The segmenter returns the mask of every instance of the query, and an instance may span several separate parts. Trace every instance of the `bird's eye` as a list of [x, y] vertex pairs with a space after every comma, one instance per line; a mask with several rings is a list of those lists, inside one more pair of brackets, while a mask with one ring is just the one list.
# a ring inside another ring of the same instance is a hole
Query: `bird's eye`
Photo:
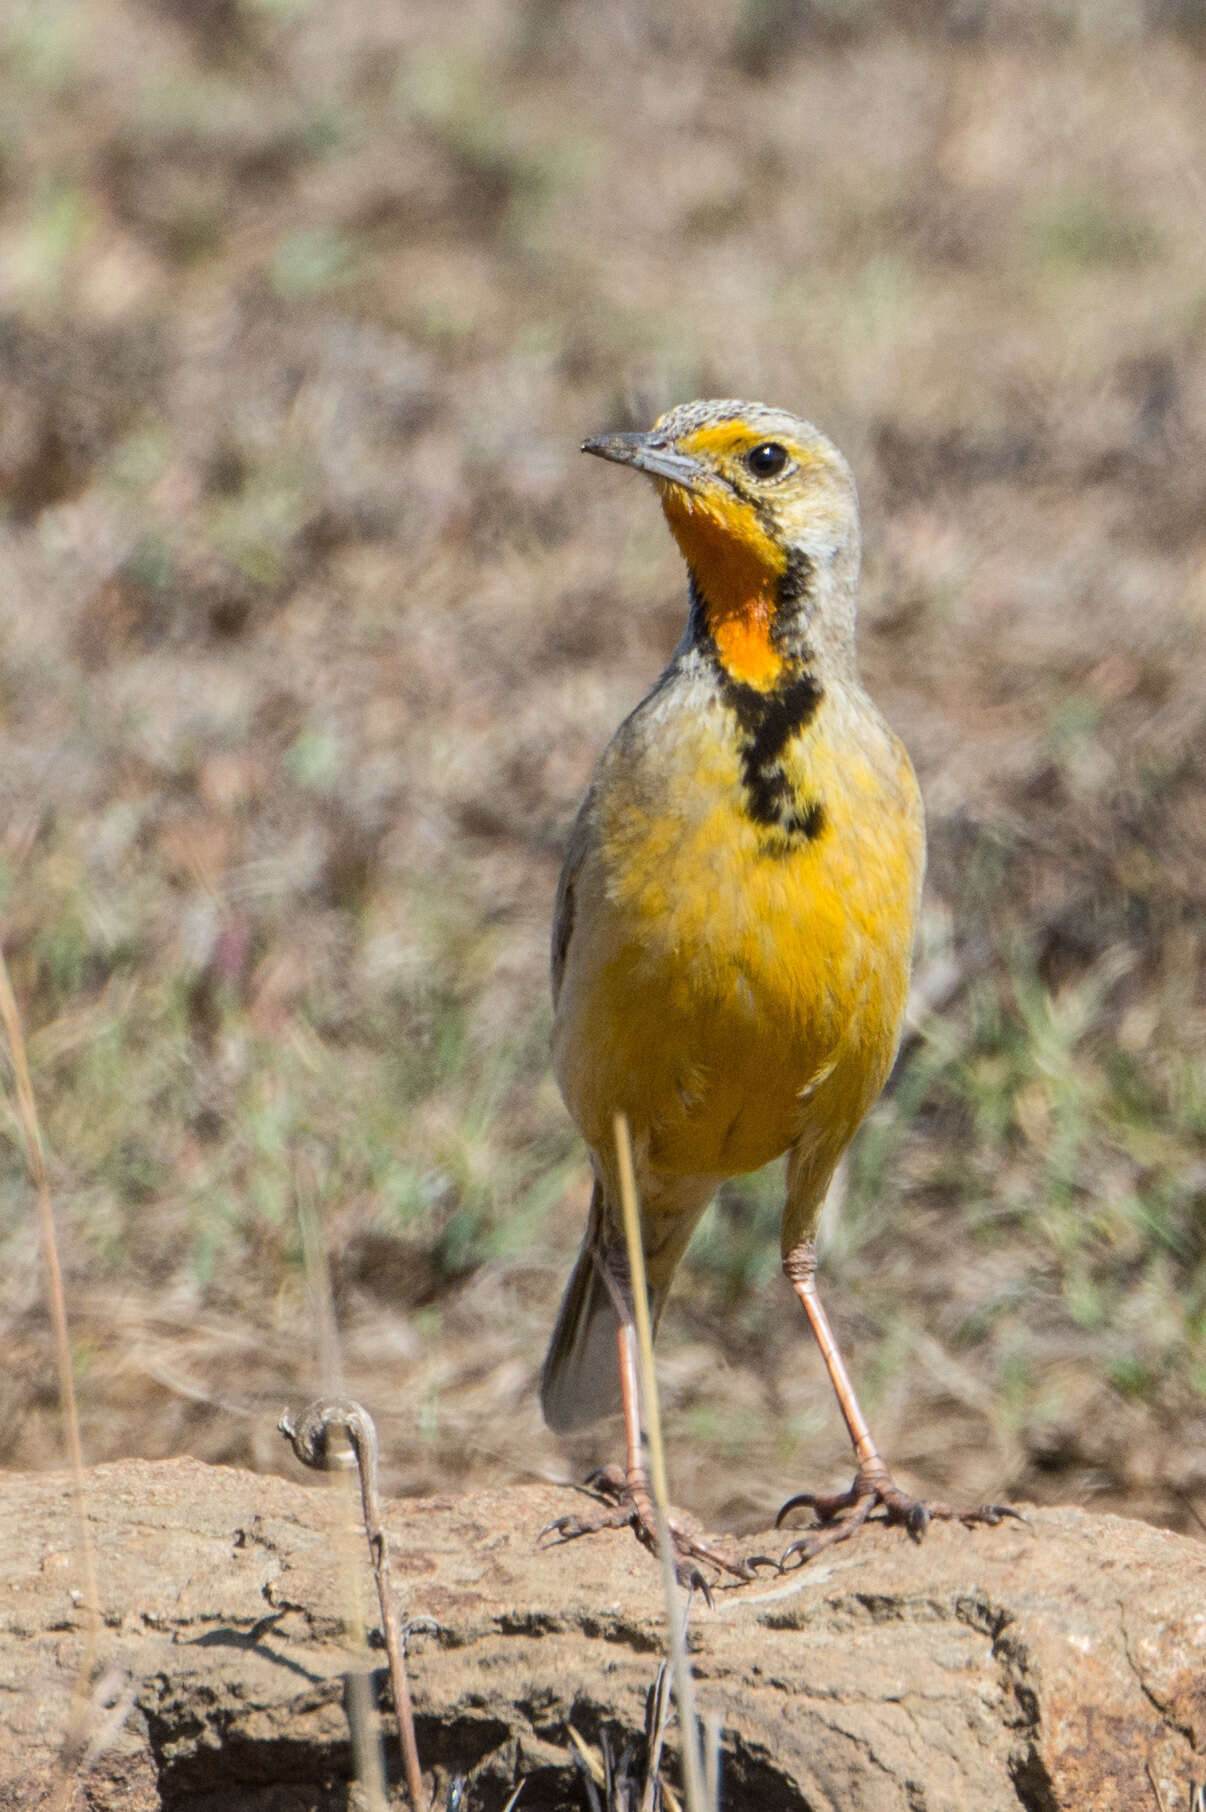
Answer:
[[782, 445], [774, 442], [766, 442], [755, 446], [745, 457], [745, 464], [753, 476], [762, 479], [773, 478], [782, 473], [788, 462], [788, 453]]

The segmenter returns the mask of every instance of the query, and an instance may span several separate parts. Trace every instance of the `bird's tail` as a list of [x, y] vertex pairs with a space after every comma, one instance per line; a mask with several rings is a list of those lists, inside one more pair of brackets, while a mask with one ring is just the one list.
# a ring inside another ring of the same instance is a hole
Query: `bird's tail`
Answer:
[[[584, 1241], [564, 1293], [542, 1371], [540, 1391], [542, 1411], [548, 1427], [560, 1433], [579, 1428], [621, 1408], [621, 1400], [616, 1337], [620, 1321], [603, 1270], [603, 1200], [601, 1186], [596, 1179]], [[666, 1287], [651, 1289], [651, 1311], [655, 1326], [666, 1294]]]
[[583, 1243], [564, 1293], [542, 1370], [540, 1391], [542, 1411], [547, 1425], [556, 1432], [566, 1432], [609, 1414], [621, 1406], [616, 1337], [619, 1319], [601, 1268], [603, 1206], [601, 1185], [596, 1179]]

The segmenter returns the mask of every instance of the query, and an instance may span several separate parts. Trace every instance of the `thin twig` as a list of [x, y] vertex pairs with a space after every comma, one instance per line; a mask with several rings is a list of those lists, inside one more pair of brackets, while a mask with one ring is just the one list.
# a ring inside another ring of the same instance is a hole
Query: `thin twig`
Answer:
[[[385, 1812], [387, 1794], [385, 1761], [379, 1721], [370, 1688], [367, 1631], [361, 1592], [361, 1574], [355, 1551], [354, 1526], [357, 1519], [350, 1471], [352, 1460], [350, 1445], [340, 1448], [337, 1430], [325, 1453], [341, 1503], [338, 1546], [339, 1570], [344, 1595], [346, 1636], [361, 1663], [347, 1674], [347, 1710], [356, 1774], [371, 1812]], [[334, 1399], [345, 1389], [338, 1327], [325, 1238], [317, 1205], [320, 1154], [300, 1153], [294, 1163], [295, 1195], [302, 1241], [304, 1266], [314, 1311], [319, 1388], [323, 1398]]]
[[[370, 1812], [386, 1812], [386, 1753], [380, 1739], [380, 1722], [369, 1684], [368, 1629], [360, 1596], [360, 1568], [355, 1551], [355, 1490], [351, 1481], [352, 1448], [332, 1442], [326, 1458], [340, 1502], [339, 1535], [339, 1574], [344, 1594], [344, 1627], [349, 1644], [361, 1662], [348, 1672], [348, 1719], [355, 1770]], [[344, 1363], [339, 1344], [339, 1323], [318, 1202], [321, 1153], [307, 1150], [293, 1160], [293, 1183], [302, 1242], [302, 1255], [315, 1323], [315, 1350], [319, 1364], [319, 1389], [324, 1397], [338, 1397], [344, 1388]]]
[[26, 1168], [36, 1196], [66, 1445], [71, 1469], [78, 1544], [83, 1583], [81, 1599], [85, 1620], [85, 1645], [73, 1690], [71, 1715], [63, 1746], [64, 1755], [88, 1752], [85, 1727], [90, 1705], [90, 1684], [98, 1657], [100, 1630], [99, 1596], [95, 1553], [88, 1521], [83, 1457], [62, 1276], [44, 1152], [20, 1016], [4, 955], [0, 948], [0, 1012], [10, 1052], [18, 1115], [24, 1138]]
[[658, 1778], [670, 1714], [671, 1700], [671, 1675], [668, 1666], [663, 1662], [648, 1695], [646, 1718], [646, 1776], [642, 1796], [640, 1812], [655, 1812]]
[[682, 1746], [683, 1782], [688, 1812], [705, 1812], [704, 1779], [693, 1678], [686, 1653], [685, 1630], [677, 1616], [676, 1578], [669, 1524], [669, 1496], [653, 1355], [653, 1345], [630, 1134], [626, 1117], [621, 1113], [615, 1116], [614, 1128], [618, 1162], [618, 1175], [635, 1315], [642, 1406], [645, 1414], [650, 1475], [667, 1616], [667, 1640], [677, 1699]]
[[415, 1812], [421, 1812], [423, 1801], [422, 1772], [419, 1759], [403, 1637], [389, 1573], [388, 1538], [381, 1519], [378, 1485], [378, 1441], [372, 1417], [352, 1398], [330, 1398], [312, 1402], [296, 1423], [287, 1412], [277, 1424], [303, 1465], [323, 1469], [340, 1461], [328, 1448], [332, 1429], [346, 1432], [359, 1472], [364, 1524], [377, 1590], [408, 1793]]
[[721, 1741], [721, 1722], [714, 1710], [704, 1714], [704, 1763], [706, 1799], [710, 1812], [718, 1812], [720, 1805]]

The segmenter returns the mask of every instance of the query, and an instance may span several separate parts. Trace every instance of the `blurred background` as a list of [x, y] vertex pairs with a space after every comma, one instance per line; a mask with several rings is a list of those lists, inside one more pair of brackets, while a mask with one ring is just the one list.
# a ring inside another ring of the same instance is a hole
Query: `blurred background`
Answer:
[[[929, 805], [931, 855], [912, 1028], [891, 1088], [862, 1133], [827, 1219], [826, 1295], [881, 1446], [909, 1483], [968, 1501], [1014, 1495], [1092, 1503], [1195, 1529], [1206, 1515], [1206, 652], [1206, 8], [1193, 0], [332, 0], [4, 0], [0, 28], [0, 930], [26, 1022], [59, 1222], [87, 1458], [177, 1453], [290, 1470], [274, 1420], [319, 1383], [301, 1225], [321, 1224], [329, 1247], [349, 1384], [377, 1418], [392, 1493], [575, 1475], [618, 1449], [613, 1430], [563, 1450], [539, 1425], [534, 1379], [588, 1200], [587, 1166], [549, 1075], [546, 941], [562, 841], [598, 751], [665, 662], [684, 617], [684, 573], [649, 490], [577, 454], [584, 433], [639, 425], [691, 396], [753, 397], [807, 414], [839, 442], [859, 476], [867, 547], [861, 641], [867, 683], [910, 746]], [[778, 1175], [732, 1185], [698, 1236], [663, 1326], [662, 1369], [674, 1494], [716, 1526], [762, 1527], [789, 1491], [847, 1482], [850, 1456], [822, 1370], [777, 1267]], [[58, 1466], [62, 1449], [36, 1230], [9, 1087], [0, 1098], [0, 1455], [10, 1468]]]

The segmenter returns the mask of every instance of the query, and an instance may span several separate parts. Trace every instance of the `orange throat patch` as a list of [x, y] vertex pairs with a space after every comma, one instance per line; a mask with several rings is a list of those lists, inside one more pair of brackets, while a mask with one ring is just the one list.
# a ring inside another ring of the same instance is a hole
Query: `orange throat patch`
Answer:
[[763, 595], [756, 594], [736, 611], [722, 614], [705, 605], [708, 624], [720, 661], [732, 677], [759, 690], [767, 690], [775, 683], [782, 670], [782, 659], [773, 645], [770, 632], [775, 606]]
[[722, 664], [733, 679], [764, 692], [774, 685], [783, 672], [783, 660], [772, 640], [778, 586], [786, 563], [781, 549], [768, 537], [752, 511], [734, 499], [733, 503], [702, 501], [667, 483], [662, 490], [663, 507], [670, 526], [700, 590], [707, 626]]

